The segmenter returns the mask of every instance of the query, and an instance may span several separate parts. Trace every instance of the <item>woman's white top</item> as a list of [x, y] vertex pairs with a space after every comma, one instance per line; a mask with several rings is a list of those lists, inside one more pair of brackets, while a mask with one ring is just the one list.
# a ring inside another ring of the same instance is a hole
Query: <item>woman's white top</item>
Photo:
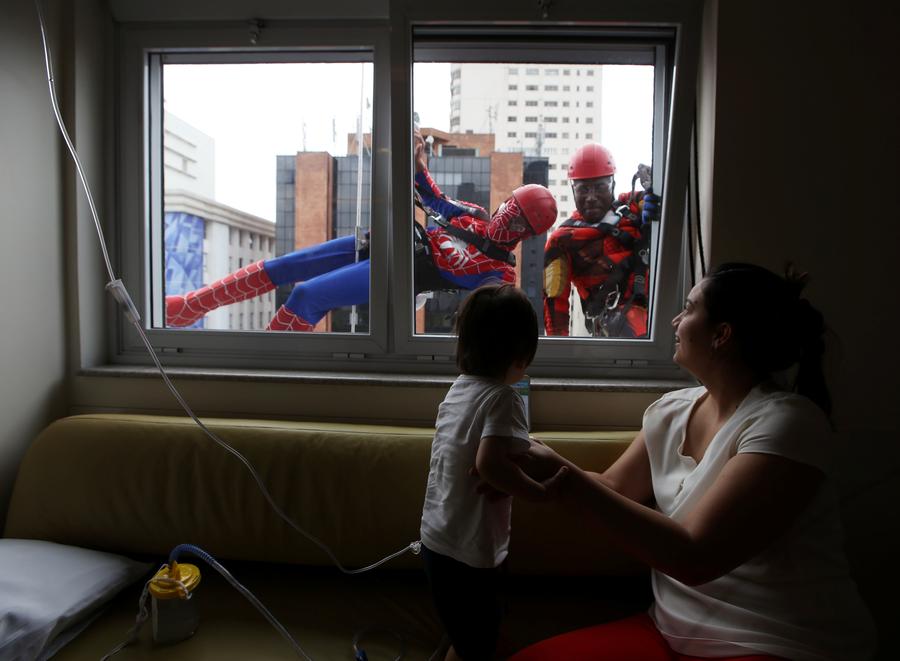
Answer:
[[[651, 572], [655, 601], [649, 613], [673, 650], [686, 655], [717, 657], [763, 653], [797, 661], [828, 660], [850, 661], [872, 658], [875, 627], [849, 574], [844, 554], [838, 499], [831, 483], [826, 479], [818, 494], [789, 531], [761, 553], [721, 577], [698, 586], [688, 586], [660, 572]], [[714, 483], [730, 457], [746, 452], [778, 455], [817, 468], [827, 475], [835, 438], [822, 411], [807, 398], [760, 385], [752, 390], [710, 443], [699, 463], [682, 453], [688, 420], [693, 408], [706, 391], [702, 386], [669, 393], [646, 409], [643, 424], [657, 509], [677, 522], [684, 520]]]
[[494, 380], [470, 375], [460, 375], [451, 387], [438, 410], [420, 531], [422, 543], [430, 550], [455, 559], [473, 567], [486, 568], [499, 566], [507, 556], [510, 536], [511, 498], [504, 498], [493, 502], [475, 491], [479, 480], [468, 473], [475, 466], [477, 452], [482, 438], [491, 436], [509, 437], [509, 453], [524, 453], [530, 444], [525, 408], [521, 397], [509, 386]]

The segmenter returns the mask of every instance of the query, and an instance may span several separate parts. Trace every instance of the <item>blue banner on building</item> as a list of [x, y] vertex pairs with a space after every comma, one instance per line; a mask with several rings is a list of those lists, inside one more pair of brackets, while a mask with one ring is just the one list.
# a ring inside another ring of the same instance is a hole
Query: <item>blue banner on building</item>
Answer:
[[[165, 246], [165, 294], [184, 294], [203, 287], [203, 263], [204, 219], [190, 214], [178, 212], [166, 212], [164, 238]], [[202, 318], [187, 328], [204, 328], [204, 323]]]

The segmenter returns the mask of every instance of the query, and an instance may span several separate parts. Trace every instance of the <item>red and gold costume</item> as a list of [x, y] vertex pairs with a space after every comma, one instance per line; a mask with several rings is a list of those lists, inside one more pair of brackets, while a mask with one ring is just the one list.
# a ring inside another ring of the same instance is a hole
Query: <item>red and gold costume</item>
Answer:
[[647, 333], [647, 268], [641, 261], [642, 232], [641, 217], [644, 192], [622, 193], [601, 221], [589, 224], [577, 211], [549, 235], [545, 250], [544, 289], [544, 308], [545, 328], [547, 335], [568, 336], [570, 322], [569, 306], [571, 287], [576, 287], [587, 319], [601, 319], [609, 321], [616, 317], [617, 323], [603, 323], [603, 334], [620, 337], [645, 337]]

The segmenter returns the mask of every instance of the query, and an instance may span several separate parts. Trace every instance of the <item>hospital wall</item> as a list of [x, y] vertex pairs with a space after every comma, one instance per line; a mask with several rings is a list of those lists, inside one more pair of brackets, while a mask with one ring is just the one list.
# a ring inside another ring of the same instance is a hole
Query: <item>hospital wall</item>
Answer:
[[[707, 2], [699, 99], [701, 196], [706, 260], [750, 260], [778, 269], [789, 258], [814, 276], [807, 292], [835, 330], [829, 374], [836, 401], [835, 423], [844, 445], [841, 477], [851, 543], [860, 571], [874, 572], [896, 552], [897, 518], [889, 510], [900, 464], [896, 407], [898, 391], [897, 315], [893, 250], [897, 249], [897, 79], [889, 49], [895, 41], [892, 4], [870, 0], [816, 3], [816, 16], [809, 16], [809, 3], [759, 2]], [[0, 11], [0, 201], [3, 231], [0, 298], [2, 393], [0, 400], [0, 513], [4, 509], [18, 461], [35, 431], [58, 416], [74, 412], [125, 409], [175, 413], [175, 406], [157, 378], [83, 374], [80, 368], [102, 366], [110, 346], [104, 316], [109, 304], [102, 289], [105, 279], [90, 218], [58, 139], [48, 104], [32, 0], [5, 0]], [[402, 386], [392, 383], [263, 383], [252, 386], [236, 377], [179, 379], [187, 397], [202, 414], [227, 413], [246, 416], [349, 417], [428, 425], [444, 392], [441, 384]], [[62, 104], [104, 210], [111, 208], [109, 182], [114, 181], [110, 104], [112, 17], [103, 0], [51, 1], [51, 40], [61, 66], [57, 72]], [[534, 420], [538, 426], [636, 426], [654, 392], [599, 392], [585, 388], [534, 393]], [[204, 3], [153, 3], [160, 11]], [[240, 2], [218, 3], [225, 15]], [[121, 12], [129, 3], [111, 2]]]

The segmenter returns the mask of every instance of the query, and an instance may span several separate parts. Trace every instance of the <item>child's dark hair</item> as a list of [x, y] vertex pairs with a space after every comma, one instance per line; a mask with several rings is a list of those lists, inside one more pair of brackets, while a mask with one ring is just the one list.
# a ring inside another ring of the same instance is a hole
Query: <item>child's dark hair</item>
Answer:
[[531, 362], [536, 352], [538, 340], [538, 322], [536, 313], [531, 303], [522, 290], [510, 284], [482, 286], [475, 290], [463, 303], [456, 321], [456, 331], [458, 335], [456, 363], [460, 370], [466, 374], [496, 378], [501, 378], [515, 361]]
[[822, 368], [825, 326], [822, 314], [800, 296], [807, 279], [807, 274], [798, 274], [789, 264], [784, 278], [756, 265], [741, 263], [726, 263], [719, 266], [705, 277], [703, 289], [703, 300], [711, 323], [726, 322], [730, 324], [745, 363], [757, 370], [761, 377], [786, 369], [799, 362], [795, 386], [797, 392], [808, 397], [827, 413], [831, 411], [831, 402]]

